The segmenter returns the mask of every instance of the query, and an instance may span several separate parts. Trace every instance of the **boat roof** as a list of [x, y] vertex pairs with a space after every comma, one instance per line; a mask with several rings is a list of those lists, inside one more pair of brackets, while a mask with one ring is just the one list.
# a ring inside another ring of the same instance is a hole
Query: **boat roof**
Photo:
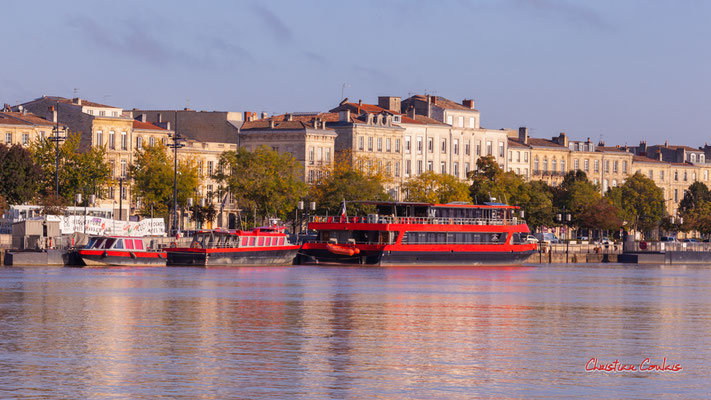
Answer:
[[477, 205], [464, 202], [452, 202], [444, 204], [419, 202], [405, 202], [383, 201], [346, 201], [346, 203], [353, 203], [373, 205], [400, 206], [408, 206], [441, 207], [451, 207], [474, 208], [503, 208], [518, 209], [521, 207], [513, 206], [502, 203], [487, 202], [482, 205], [477, 203]]

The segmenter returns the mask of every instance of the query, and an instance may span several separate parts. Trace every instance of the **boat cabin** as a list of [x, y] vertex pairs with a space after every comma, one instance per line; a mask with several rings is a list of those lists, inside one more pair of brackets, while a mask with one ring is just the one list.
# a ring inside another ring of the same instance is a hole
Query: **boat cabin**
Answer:
[[192, 247], [209, 248], [238, 248], [261, 247], [270, 247], [290, 245], [284, 232], [285, 228], [257, 228], [250, 231], [201, 231], [196, 233], [193, 238], [193, 243]]
[[131, 238], [127, 237], [123, 238], [119, 237], [92, 237], [85, 248], [86, 249], [101, 250], [120, 250], [143, 251], [148, 250], [143, 238]]

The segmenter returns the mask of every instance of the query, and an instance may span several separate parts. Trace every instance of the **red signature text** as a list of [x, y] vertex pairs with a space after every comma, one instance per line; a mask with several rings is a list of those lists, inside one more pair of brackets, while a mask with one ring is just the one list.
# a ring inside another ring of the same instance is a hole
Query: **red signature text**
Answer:
[[661, 363], [654, 362], [649, 358], [645, 358], [640, 364], [626, 364], [621, 362], [617, 359], [612, 362], [607, 363], [599, 361], [597, 358], [593, 357], [585, 364], [585, 371], [590, 372], [678, 372], [683, 370], [681, 364], [668, 362], [665, 356]]

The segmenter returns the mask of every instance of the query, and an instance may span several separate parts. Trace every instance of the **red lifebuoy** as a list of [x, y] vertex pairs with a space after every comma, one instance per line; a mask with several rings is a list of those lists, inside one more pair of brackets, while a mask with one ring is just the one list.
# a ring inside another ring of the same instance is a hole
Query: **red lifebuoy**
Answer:
[[639, 247], [641, 250], [645, 250], [647, 247], [647, 243], [644, 241], [643, 241], [639, 243]]

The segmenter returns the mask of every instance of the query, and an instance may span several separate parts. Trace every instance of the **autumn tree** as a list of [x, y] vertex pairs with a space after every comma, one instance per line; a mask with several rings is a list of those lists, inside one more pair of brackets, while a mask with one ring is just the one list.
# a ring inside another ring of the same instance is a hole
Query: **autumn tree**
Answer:
[[[173, 207], [174, 160], [165, 147], [160, 144], [152, 146], [145, 146], [136, 150], [134, 154], [134, 163], [129, 166], [129, 177], [132, 181], [134, 196], [141, 198], [141, 204], [139, 214], [145, 216], [155, 215], [168, 221]], [[178, 206], [182, 208], [186, 207], [188, 198], [192, 197], [199, 184], [197, 168], [192, 160], [182, 160], [178, 159], [177, 194]]]
[[616, 206], [620, 211], [621, 218], [633, 228], [648, 232], [659, 226], [666, 213], [664, 203], [663, 191], [650, 179], [642, 174], [637, 172], [626, 180], [623, 185], [613, 188], [608, 191], [607, 196], [612, 204]]
[[241, 208], [247, 211], [254, 210], [260, 218], [275, 217], [285, 220], [291, 211], [293, 211], [299, 199], [307, 193], [307, 187], [303, 180], [303, 166], [289, 153], [280, 153], [265, 146], [261, 146], [251, 153], [241, 147], [238, 151], [229, 151], [222, 154], [218, 163], [217, 171], [213, 178], [217, 180], [224, 189], [230, 191]]
[[41, 175], [41, 168], [34, 162], [31, 151], [19, 145], [7, 146], [4, 144], [0, 144], [0, 194], [4, 199], [6, 203], [13, 204], [22, 204], [30, 201], [36, 196], [41, 182], [36, 178]]
[[[80, 135], [72, 132], [68, 137], [59, 147], [59, 194], [65, 201], [72, 203], [75, 194], [82, 193], [92, 193], [96, 190], [110, 183], [111, 175], [110, 166], [106, 159], [106, 152], [104, 147], [93, 147], [80, 151]], [[39, 195], [45, 196], [54, 194], [56, 190], [55, 180], [56, 164], [56, 144], [46, 138], [35, 142], [29, 147], [34, 160], [40, 169], [36, 179], [39, 185]]]
[[411, 178], [404, 183], [403, 189], [406, 194], [406, 201], [434, 203], [445, 204], [451, 202], [464, 202], [471, 203], [471, 198], [469, 192], [469, 186], [466, 182], [448, 174], [438, 174], [432, 171], [427, 171], [417, 176]]
[[[372, 168], [372, 160], [361, 157], [354, 158], [350, 152], [345, 151], [337, 153], [332, 165], [324, 167], [321, 171], [321, 178], [317, 179], [309, 188], [309, 198], [317, 204], [318, 212], [335, 214], [339, 211], [343, 200], [350, 201], [381, 201], [390, 199], [385, 190], [385, 184], [388, 178], [375, 168]], [[364, 204], [352, 203], [348, 209], [348, 214], [364, 214], [372, 211], [373, 207]]]

